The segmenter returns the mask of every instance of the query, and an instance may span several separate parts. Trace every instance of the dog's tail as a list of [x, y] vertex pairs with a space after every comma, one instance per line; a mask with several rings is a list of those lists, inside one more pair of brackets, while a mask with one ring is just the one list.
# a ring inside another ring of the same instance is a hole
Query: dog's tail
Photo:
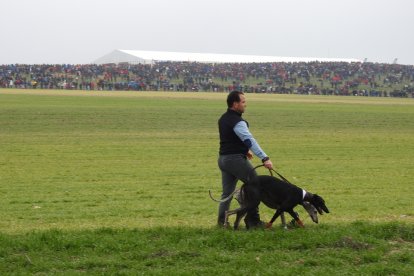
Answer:
[[211, 199], [216, 202], [221, 202], [219, 203], [225, 202], [231, 199], [233, 196], [238, 190], [237, 188], [236, 190], [232, 192], [229, 196], [223, 199], [219, 200], [215, 199], [212, 195], [211, 189], [210, 191], [209, 189], [209, 194]]

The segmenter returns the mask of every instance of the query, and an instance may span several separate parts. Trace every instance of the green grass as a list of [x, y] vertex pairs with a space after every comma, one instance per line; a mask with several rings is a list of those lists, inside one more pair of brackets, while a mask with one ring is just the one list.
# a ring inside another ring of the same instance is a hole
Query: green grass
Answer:
[[253, 274], [268, 275], [412, 275], [414, 254], [414, 234], [412, 227], [395, 223], [375, 224], [356, 222], [346, 225], [323, 225], [291, 231], [279, 229], [271, 231], [232, 231], [207, 228], [198, 228], [174, 227], [146, 229], [122, 229], [106, 228], [97, 230], [61, 231], [54, 230], [30, 233], [16, 236], [0, 235], [0, 240], [3, 246], [0, 250], [0, 270], [5, 274], [13, 273], [18, 274], [78, 274], [87, 272], [89, 274], [114, 274], [205, 275], [249, 275]]
[[[217, 119], [225, 110], [225, 94], [205, 93], [156, 93], [0, 90], [0, 274], [27, 274], [83, 273], [208, 274], [228, 273], [233, 274], [343, 274], [410, 275], [414, 269], [413, 243], [414, 219], [412, 186], [414, 157], [414, 102], [410, 99], [299, 96], [289, 95], [247, 95], [248, 110], [245, 115], [256, 138], [282, 174], [296, 184], [325, 198], [332, 213], [320, 217], [320, 225], [313, 224], [301, 208], [296, 208], [305, 219], [306, 229], [241, 232], [226, 231], [215, 229], [217, 206], [207, 195], [210, 188], [217, 197], [220, 192], [220, 175], [216, 164], [218, 148]], [[262, 206], [261, 213], [264, 220], [269, 220], [274, 212]]]

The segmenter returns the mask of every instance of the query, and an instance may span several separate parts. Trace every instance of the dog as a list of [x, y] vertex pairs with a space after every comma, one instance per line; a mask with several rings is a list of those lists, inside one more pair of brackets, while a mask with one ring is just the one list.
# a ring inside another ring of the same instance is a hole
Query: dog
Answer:
[[[229, 210], [225, 212], [225, 215], [224, 226], [228, 226], [228, 220], [229, 216], [236, 214], [241, 210], [246, 207], [246, 205], [243, 199], [244, 197], [242, 194], [242, 190], [237, 188], [234, 192], [227, 197], [221, 200], [218, 200], [213, 197], [210, 190], [209, 191], [210, 198], [214, 201], [219, 202], [224, 202], [229, 200], [233, 197], [237, 200], [240, 206], [239, 208], [233, 210]], [[304, 201], [302, 205], [307, 212], [308, 214], [311, 218], [313, 222], [318, 223], [318, 213], [316, 209], [313, 205], [306, 201]], [[284, 229], [288, 228], [284, 214], [284, 212], [283, 211], [280, 215], [281, 219], [281, 224]], [[234, 228], [237, 230], [238, 226], [238, 225]], [[240, 220], [243, 216], [239, 218], [239, 222]], [[299, 215], [296, 212], [297, 216]]]
[[285, 212], [288, 212], [300, 227], [304, 227], [303, 223], [299, 218], [298, 214], [292, 209], [298, 205], [302, 205], [308, 212], [314, 222], [315, 221], [313, 216], [309, 213], [308, 209], [312, 212], [312, 208], [306, 202], [313, 206], [317, 211], [321, 215], [329, 212], [324, 200], [321, 196], [306, 191], [289, 182], [284, 181], [272, 176], [262, 175], [253, 178], [241, 186], [239, 193], [241, 207], [232, 211], [228, 211], [228, 215], [235, 213], [236, 215], [236, 219], [234, 225], [234, 229], [238, 229], [239, 224], [241, 219], [246, 215], [248, 211], [258, 207], [261, 201], [268, 207], [276, 210], [276, 211], [272, 218], [265, 226], [267, 228], [271, 228], [275, 220]]

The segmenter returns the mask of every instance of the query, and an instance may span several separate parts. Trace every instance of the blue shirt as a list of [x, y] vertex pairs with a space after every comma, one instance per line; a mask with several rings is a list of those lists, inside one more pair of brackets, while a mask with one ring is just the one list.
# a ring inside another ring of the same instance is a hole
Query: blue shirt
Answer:
[[236, 134], [245, 145], [258, 157], [262, 160], [263, 158], [267, 157], [266, 153], [263, 151], [257, 142], [253, 137], [249, 130], [247, 125], [245, 121], [240, 121], [235, 125], [233, 129]]

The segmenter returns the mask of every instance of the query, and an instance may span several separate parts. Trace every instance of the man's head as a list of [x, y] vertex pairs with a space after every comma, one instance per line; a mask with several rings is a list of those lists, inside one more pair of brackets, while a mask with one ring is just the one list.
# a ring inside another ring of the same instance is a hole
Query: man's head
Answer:
[[232, 110], [236, 111], [241, 114], [244, 113], [246, 106], [246, 102], [245, 97], [243, 92], [237, 91], [233, 91], [228, 94], [227, 101], [228, 108], [232, 109]]

